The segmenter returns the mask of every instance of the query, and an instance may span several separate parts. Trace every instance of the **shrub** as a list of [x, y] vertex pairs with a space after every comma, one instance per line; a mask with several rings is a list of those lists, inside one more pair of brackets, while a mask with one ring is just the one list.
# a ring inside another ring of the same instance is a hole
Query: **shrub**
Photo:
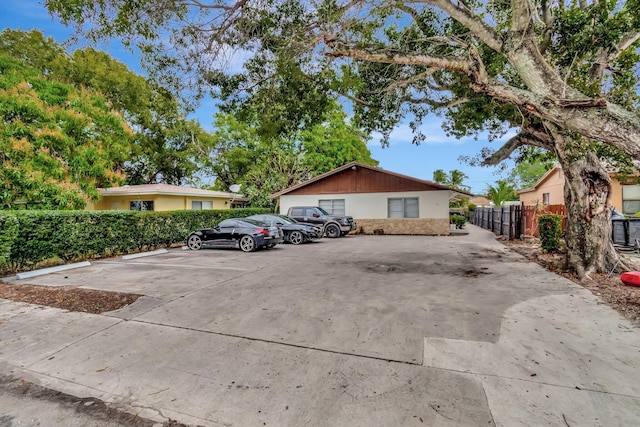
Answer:
[[538, 222], [541, 247], [546, 252], [556, 252], [559, 247], [562, 230], [562, 216], [555, 214], [545, 214], [538, 216]]
[[466, 220], [464, 216], [456, 214], [452, 214], [454, 215], [450, 215], [450, 224], [455, 224], [456, 228], [461, 230], [464, 226], [466, 222]]
[[8, 261], [11, 251], [11, 247], [18, 233], [18, 220], [13, 214], [0, 213], [0, 266], [4, 265]]
[[[234, 209], [232, 210], [213, 210], [153, 212], [123, 211], [17, 211], [15, 215], [11, 215], [15, 220], [17, 233], [7, 234], [4, 226], [0, 235], [0, 254], [2, 250], [5, 237], [11, 243], [9, 260], [14, 270], [22, 270], [31, 268], [41, 261], [59, 259], [65, 261], [73, 261], [135, 252], [169, 246], [173, 244], [184, 242], [189, 233], [195, 230], [210, 227], [224, 219], [235, 217], [244, 217], [255, 214], [268, 212], [264, 209]], [[4, 217], [10, 215], [2, 215], [0, 219], [1, 226]]]

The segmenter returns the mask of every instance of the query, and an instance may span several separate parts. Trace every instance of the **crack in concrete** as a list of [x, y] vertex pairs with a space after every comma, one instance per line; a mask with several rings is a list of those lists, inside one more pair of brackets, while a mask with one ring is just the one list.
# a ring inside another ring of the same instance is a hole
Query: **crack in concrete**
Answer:
[[317, 351], [325, 353], [349, 356], [392, 363], [396, 363], [415, 366], [425, 366], [420, 362], [413, 362], [395, 359], [345, 352], [336, 350], [332, 350], [284, 342], [280, 342], [266, 339], [212, 331], [208, 331], [199, 329], [181, 326], [170, 325], [154, 322], [132, 319], [130, 321], [139, 323], [190, 331], [245, 340], [279, 345], [289, 347]]

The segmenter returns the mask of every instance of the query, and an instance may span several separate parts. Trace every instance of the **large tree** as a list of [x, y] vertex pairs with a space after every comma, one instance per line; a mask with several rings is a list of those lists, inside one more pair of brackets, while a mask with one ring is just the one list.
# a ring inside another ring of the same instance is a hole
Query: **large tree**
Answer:
[[[517, 135], [495, 153], [486, 152], [486, 163], [498, 163], [526, 144], [555, 152], [567, 178], [565, 188], [568, 216], [566, 235], [570, 264], [581, 277], [607, 268], [617, 258], [609, 241], [610, 181], [597, 153], [615, 149], [635, 159], [640, 158], [640, 118], [638, 114], [638, 45], [640, 38], [640, 0], [571, 1], [521, 0], [498, 2], [440, 0], [371, 2], [352, 0], [341, 1], [261, 0], [213, 1], [167, 0], [150, 7], [136, 0], [47, 0], [47, 6], [67, 23], [73, 22], [90, 37], [119, 37], [127, 43], [138, 43], [147, 66], [166, 81], [213, 83], [221, 87], [220, 95], [239, 103], [258, 88], [264, 112], [269, 112], [268, 97], [283, 99], [298, 97], [322, 106], [323, 94], [341, 94], [354, 101], [357, 123], [387, 133], [401, 120], [410, 116], [417, 143], [424, 138], [420, 125], [424, 115], [445, 108], [446, 129], [454, 136], [488, 128], [492, 135], [503, 133], [505, 126], [517, 128]], [[243, 74], [231, 77], [221, 60], [235, 50], [248, 59]], [[276, 116], [296, 120], [313, 120], [313, 108], [304, 108], [293, 115], [285, 107]], [[313, 85], [324, 91], [305, 90]]]
[[0, 209], [15, 209], [22, 206], [31, 209], [82, 209], [88, 199], [95, 201], [99, 198], [98, 187], [107, 187], [124, 182], [124, 175], [119, 167], [127, 156], [133, 139], [133, 133], [121, 115], [113, 111], [101, 95], [85, 90], [77, 90], [72, 86], [47, 79], [39, 71], [9, 57], [0, 55]]
[[106, 53], [90, 48], [78, 49], [68, 54], [60, 44], [36, 30], [27, 31], [5, 29], [0, 34], [0, 52], [20, 60], [43, 73], [48, 80], [61, 82], [101, 94], [113, 109], [120, 112], [135, 133], [130, 156], [122, 160], [122, 169], [125, 173], [125, 183], [130, 184], [159, 183], [182, 184], [194, 181], [203, 165], [200, 161], [210, 138], [197, 122], [187, 119], [185, 109], [169, 91], [152, 83]]
[[211, 168], [216, 177], [214, 188], [227, 191], [232, 184], [241, 184], [243, 194], [247, 195], [252, 206], [270, 206], [273, 202], [267, 197], [273, 193], [353, 161], [375, 166], [379, 163], [372, 158], [365, 141], [365, 135], [348, 123], [346, 115], [337, 104], [332, 103], [332, 108], [323, 113], [324, 119], [307, 128], [281, 135], [277, 134], [263, 133], [260, 128], [266, 122], [255, 119], [250, 122], [238, 120], [238, 114], [217, 114], [215, 124], [216, 130], [212, 137], [210, 160]]

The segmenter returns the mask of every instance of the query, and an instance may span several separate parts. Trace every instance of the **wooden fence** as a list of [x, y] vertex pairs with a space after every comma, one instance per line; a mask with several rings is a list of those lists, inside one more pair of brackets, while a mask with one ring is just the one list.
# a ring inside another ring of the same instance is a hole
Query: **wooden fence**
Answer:
[[481, 207], [476, 209], [474, 219], [474, 224], [491, 231], [499, 235], [503, 235], [510, 239], [519, 238], [522, 233], [521, 223], [522, 225], [522, 206], [518, 205], [511, 205], [500, 207]]
[[557, 214], [563, 216], [562, 225], [562, 230], [564, 231], [566, 227], [566, 211], [564, 205], [539, 205], [537, 206], [524, 206], [523, 219], [523, 225], [524, 235], [539, 237], [538, 222], [538, 216], [545, 214]]
[[512, 205], [500, 207], [481, 207], [477, 208], [472, 222], [476, 225], [504, 236], [511, 240], [512, 239], [520, 238], [522, 235], [539, 237], [538, 226], [538, 216], [544, 214], [559, 214], [563, 216], [562, 226], [564, 231], [565, 225], [565, 219], [566, 215], [564, 205], [529, 206], [519, 205]]

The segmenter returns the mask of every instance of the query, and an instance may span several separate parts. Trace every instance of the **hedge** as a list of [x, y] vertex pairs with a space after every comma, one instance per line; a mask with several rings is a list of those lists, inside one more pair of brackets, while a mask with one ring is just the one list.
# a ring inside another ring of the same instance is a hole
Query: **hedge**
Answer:
[[9, 258], [12, 244], [16, 238], [18, 230], [18, 221], [15, 215], [0, 212], [0, 267], [6, 264]]
[[[221, 220], [234, 217], [244, 217], [259, 213], [266, 213], [267, 209], [235, 209], [231, 210], [199, 210], [156, 212], [122, 211], [16, 211], [10, 215], [0, 215], [0, 223], [14, 217], [18, 233], [11, 234], [4, 231], [0, 235], [0, 254], [3, 248], [10, 249], [9, 259], [4, 268], [16, 271], [30, 269], [42, 261], [61, 260], [65, 262], [125, 254], [164, 247], [183, 242], [192, 231], [213, 226]], [[9, 244], [5, 244], [5, 239], [9, 239]]]
[[538, 216], [538, 222], [541, 248], [546, 252], [554, 252], [558, 250], [562, 231], [562, 215], [552, 214], [545, 214]]

